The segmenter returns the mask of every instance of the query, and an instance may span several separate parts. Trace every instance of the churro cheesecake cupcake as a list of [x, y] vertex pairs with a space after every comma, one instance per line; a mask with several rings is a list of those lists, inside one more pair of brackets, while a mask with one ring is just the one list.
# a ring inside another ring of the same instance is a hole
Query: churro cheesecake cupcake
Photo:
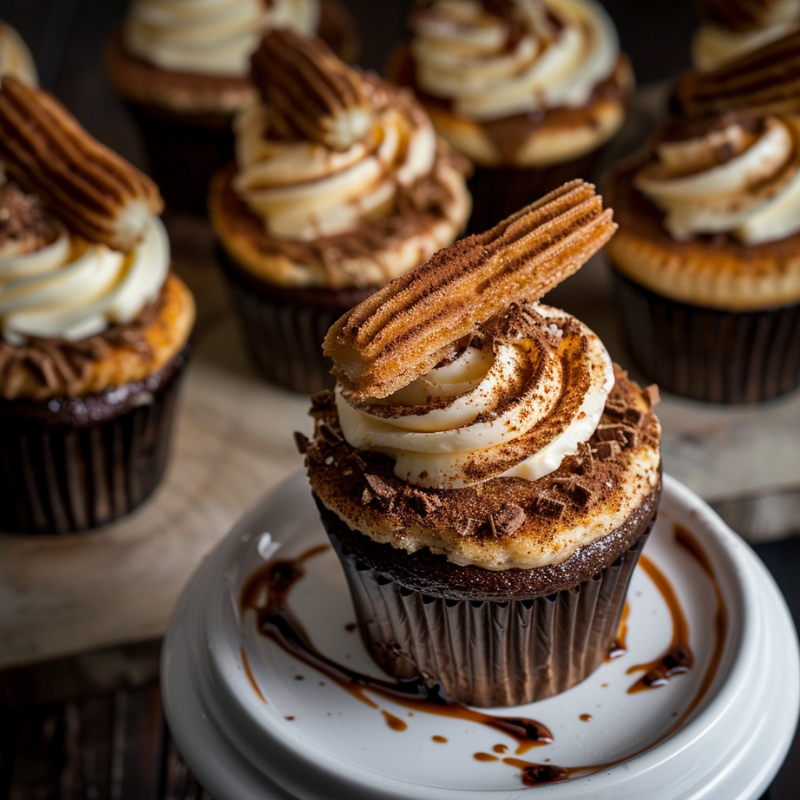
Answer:
[[0, 88], [0, 158], [5, 176], [0, 186], [0, 478], [3, 500], [0, 504], [0, 531], [24, 533], [64, 533], [91, 529], [127, 514], [152, 494], [165, 469], [177, 391], [186, 361], [186, 344], [194, 316], [193, 299], [182, 282], [169, 272], [170, 258], [168, 237], [157, 215], [163, 205], [155, 184], [125, 161], [92, 139], [52, 96], [5, 75]]
[[38, 84], [38, 76], [34, 60], [27, 46], [15, 29], [4, 21], [0, 20], [0, 81], [4, 75], [11, 75], [23, 82], [34, 86]]
[[640, 390], [610, 359], [600, 340], [575, 317], [538, 301], [543, 294], [576, 270], [609, 239], [616, 227], [591, 186], [575, 180], [482, 234], [458, 241], [406, 276], [400, 277], [340, 319], [330, 330], [324, 346], [336, 365], [337, 388], [312, 400], [313, 440], [297, 435], [322, 519], [346, 572], [363, 640], [377, 664], [399, 678], [423, 677], [439, 683], [447, 698], [476, 706], [510, 706], [554, 696], [586, 678], [607, 656], [619, 626], [629, 580], [654, 519], [660, 494], [659, 424], [653, 412], [656, 389]]
[[107, 73], [117, 93], [125, 100], [142, 132], [154, 177], [160, 185], [168, 204], [195, 211], [204, 211], [208, 182], [213, 173], [229, 161], [233, 153], [232, 118], [236, 112], [257, 100], [257, 92], [249, 78], [250, 58], [267, 29], [286, 28], [305, 35], [320, 35], [342, 59], [352, 61], [358, 48], [355, 22], [339, 0], [177, 0], [134, 0], [120, 29], [115, 32], [106, 52]]
[[471, 188], [476, 201], [471, 230], [481, 231], [569, 179], [589, 176], [599, 148], [621, 128], [633, 77], [627, 57], [621, 56], [615, 27], [600, 3], [592, 0], [419, 0], [410, 13], [411, 41], [396, 56], [389, 68], [390, 78], [413, 88], [438, 130], [455, 149], [473, 161], [477, 167]]
[[333, 385], [329, 362], [322, 357], [321, 342], [327, 330], [339, 316], [395, 277], [412, 269], [441, 247], [451, 243], [465, 226], [471, 203], [464, 179], [469, 166], [438, 138], [425, 112], [409, 93], [343, 63], [319, 40], [304, 38], [289, 31], [271, 31], [253, 58], [253, 77], [263, 101], [243, 112], [236, 122], [236, 160], [215, 177], [210, 190], [209, 216], [221, 246], [221, 258], [250, 350], [260, 371], [270, 380], [295, 391], [314, 392]]
[[702, 70], [714, 69], [755, 50], [800, 28], [800, 0], [717, 0], [696, 0], [702, 23], [692, 40], [692, 59], [695, 67]]
[[800, 92], [800, 31], [712, 72], [686, 74], [674, 94], [678, 114], [663, 127], [647, 150], [619, 168], [609, 180], [605, 195], [616, 210], [620, 230], [606, 249], [616, 270], [631, 351], [643, 372], [669, 391], [695, 399], [725, 403], [755, 402], [779, 395], [800, 385]]

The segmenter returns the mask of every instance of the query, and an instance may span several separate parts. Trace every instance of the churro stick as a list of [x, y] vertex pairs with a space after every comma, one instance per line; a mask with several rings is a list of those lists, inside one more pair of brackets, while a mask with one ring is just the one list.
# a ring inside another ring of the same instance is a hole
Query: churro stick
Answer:
[[538, 299], [579, 268], [608, 241], [616, 229], [611, 209], [603, 210], [602, 201], [591, 185], [576, 179], [500, 223], [489, 231], [460, 241], [436, 253], [429, 261], [383, 288], [338, 320], [330, 329], [324, 342], [324, 352], [334, 360], [334, 373], [344, 389], [356, 400], [385, 397], [436, 366], [448, 347], [515, 301]]
[[106, 244], [114, 249], [128, 251], [139, 239], [149, 216], [162, 210], [163, 203], [157, 187], [150, 179], [126, 161], [93, 139], [57, 100], [44, 91], [27, 86], [7, 75], [0, 85], [0, 158], [8, 174], [29, 190], [38, 193], [47, 206], [72, 230], [89, 240]]

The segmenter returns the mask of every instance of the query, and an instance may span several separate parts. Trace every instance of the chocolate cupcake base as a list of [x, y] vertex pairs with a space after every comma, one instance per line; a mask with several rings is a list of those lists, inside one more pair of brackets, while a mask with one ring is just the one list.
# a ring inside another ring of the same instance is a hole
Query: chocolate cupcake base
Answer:
[[618, 632], [628, 586], [640, 554], [654, 522], [660, 491], [660, 485], [624, 524], [599, 541], [580, 549], [560, 565], [524, 570], [488, 571], [474, 566], [459, 566], [425, 549], [411, 554], [377, 542], [349, 527], [317, 499], [323, 523], [344, 568], [356, 610], [362, 639], [376, 663], [391, 675], [403, 679], [421, 676], [439, 683], [447, 696], [458, 702], [481, 707], [510, 706], [533, 702], [563, 692], [588, 677], [606, 658]]
[[640, 370], [664, 390], [692, 399], [727, 404], [752, 403], [779, 396], [800, 386], [800, 304], [749, 312], [734, 312], [696, 306], [669, 299], [648, 290], [614, 270], [616, 286], [622, 307], [625, 333], [632, 354]]
[[322, 343], [329, 328], [341, 315], [371, 295], [377, 288], [333, 290], [321, 287], [285, 288], [270, 284], [251, 275], [238, 265], [220, 246], [218, 256], [228, 283], [232, 300], [251, 359], [258, 370], [269, 381], [296, 392], [311, 394], [334, 387], [334, 380], [330, 372], [332, 364], [322, 351]]
[[142, 381], [129, 383], [98, 394], [74, 398], [60, 397], [42, 401], [0, 400], [0, 482], [3, 498], [0, 508], [0, 531], [29, 534], [63, 534], [89, 530], [121, 518], [145, 501], [160, 483], [167, 464], [176, 401], [187, 358], [186, 349], [161, 370]]

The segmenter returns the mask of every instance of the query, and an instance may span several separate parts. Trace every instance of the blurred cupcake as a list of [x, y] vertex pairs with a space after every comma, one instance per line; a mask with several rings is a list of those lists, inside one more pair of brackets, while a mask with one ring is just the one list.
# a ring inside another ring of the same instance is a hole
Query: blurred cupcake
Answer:
[[476, 202], [470, 230], [481, 231], [570, 178], [588, 177], [599, 148], [621, 128], [633, 77], [628, 60], [620, 54], [615, 26], [596, 0], [419, 0], [411, 13], [412, 40], [391, 63], [388, 73], [393, 80], [412, 87], [430, 115], [435, 127], [454, 147], [478, 166], [471, 187]]
[[13, 27], [0, 20], [0, 79], [6, 75], [10, 75], [29, 85], [34, 86], [38, 84], [38, 77], [36, 67], [32, 56], [25, 43]]
[[702, 70], [714, 69], [755, 50], [800, 28], [800, 0], [701, 0], [697, 0], [702, 23], [692, 41], [692, 59], [695, 67]]
[[163, 204], [154, 184], [129, 164], [93, 140], [52, 96], [5, 76], [0, 87], [0, 158], [6, 177], [0, 188], [0, 475], [4, 501], [0, 506], [0, 530], [25, 533], [64, 533], [94, 528], [125, 515], [149, 496], [164, 473], [178, 385], [186, 360], [186, 343], [194, 316], [192, 297], [181, 281], [169, 272], [169, 241], [157, 214]]
[[675, 94], [680, 113], [660, 131], [650, 149], [616, 170], [605, 190], [621, 229], [606, 249], [616, 268], [630, 346], [641, 369], [664, 389], [695, 399], [725, 403], [755, 402], [786, 392], [800, 385], [800, 113], [800, 35], [799, 31], [713, 72], [685, 75]]
[[321, 344], [326, 331], [339, 316], [393, 278], [413, 268], [460, 233], [470, 212], [470, 198], [465, 186], [466, 162], [452, 155], [444, 142], [438, 139], [427, 116], [410, 94], [340, 62], [320, 40], [302, 38], [289, 31], [270, 31], [253, 59], [253, 75], [264, 101], [246, 110], [236, 121], [236, 161], [213, 178], [208, 211], [221, 247], [221, 257], [254, 362], [268, 379], [295, 391], [314, 392], [333, 384], [329, 363], [322, 355]]
[[427, 263], [390, 284], [334, 324], [325, 342], [339, 381], [335, 392], [313, 398], [314, 439], [298, 438], [324, 524], [343, 565], [354, 600], [362, 638], [378, 665], [399, 678], [423, 677], [439, 684], [447, 697], [473, 706], [510, 706], [544, 699], [582, 681], [605, 660], [619, 627], [628, 582], [655, 516], [660, 494], [659, 424], [653, 412], [655, 390], [642, 391], [613, 365], [600, 340], [572, 315], [538, 303], [538, 298], [577, 269], [608, 240], [616, 227], [591, 186], [575, 180], [490, 230], [441, 250]]
[[117, 93], [127, 102], [143, 134], [153, 174], [169, 205], [204, 212], [209, 177], [233, 157], [231, 123], [234, 113], [257, 100], [257, 93], [249, 78], [249, 59], [264, 32], [272, 28], [288, 28], [304, 34], [321, 36], [345, 61], [353, 59], [358, 45], [354, 21], [339, 0], [203, 0], [134, 0], [124, 23], [108, 46], [106, 62], [109, 77]]

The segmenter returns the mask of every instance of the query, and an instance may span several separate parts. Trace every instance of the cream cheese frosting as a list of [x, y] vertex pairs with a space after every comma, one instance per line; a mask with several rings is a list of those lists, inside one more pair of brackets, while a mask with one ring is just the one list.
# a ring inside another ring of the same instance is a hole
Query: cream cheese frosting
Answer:
[[263, 32], [271, 28], [288, 28], [310, 36], [317, 31], [320, 14], [318, 0], [185, 0], [134, 0], [123, 29], [124, 43], [129, 52], [147, 62], [166, 70], [233, 77], [246, 77], [249, 70], [249, 59], [257, 47]]
[[597, 85], [612, 74], [619, 59], [619, 44], [614, 26], [604, 9], [594, 0], [549, 0], [544, 4], [530, 0], [518, 0], [513, 4], [516, 12], [510, 19], [493, 14], [481, 0], [435, 0], [412, 15], [413, 38], [411, 48], [417, 84], [429, 95], [449, 100], [454, 114], [480, 121], [487, 121], [559, 107], [577, 108], [586, 105]]
[[26, 45], [15, 29], [0, 20], [0, 81], [3, 75], [12, 75], [27, 84], [34, 86], [38, 84], [38, 77], [36, 67], [30, 52]]
[[[514, 477], [534, 481], [558, 469], [565, 456], [574, 455], [595, 431], [614, 381], [613, 365], [602, 343], [589, 329], [562, 311], [537, 304], [528, 310], [540, 316], [546, 331], [542, 336], [499, 337], [478, 347], [470, 345], [454, 358], [428, 372], [376, 405], [351, 404], [339, 388], [335, 398], [344, 439], [355, 449], [377, 451], [395, 459], [394, 475], [419, 487], [446, 489], [468, 486], [496, 477]], [[580, 359], [585, 369], [585, 380], [575, 380], [575, 365], [569, 366], [570, 359]], [[559, 420], [547, 431], [549, 418]]]
[[60, 223], [55, 223], [58, 233], [55, 240], [31, 252], [22, 252], [12, 243], [0, 247], [0, 330], [4, 339], [11, 344], [22, 344], [31, 338], [60, 338], [77, 341], [105, 330], [110, 324], [130, 324], [146, 305], [157, 297], [167, 277], [170, 259], [169, 241], [164, 226], [157, 217], [151, 217], [145, 226], [142, 238], [128, 254], [113, 250], [105, 245], [88, 242], [68, 232]]
[[640, 169], [635, 178], [635, 186], [665, 213], [664, 226], [673, 238], [679, 241], [704, 233], [726, 233], [749, 245], [779, 240], [800, 231], [800, 117], [788, 116], [768, 117], [756, 130], [735, 121], [692, 138], [659, 143], [656, 149], [657, 160]]

